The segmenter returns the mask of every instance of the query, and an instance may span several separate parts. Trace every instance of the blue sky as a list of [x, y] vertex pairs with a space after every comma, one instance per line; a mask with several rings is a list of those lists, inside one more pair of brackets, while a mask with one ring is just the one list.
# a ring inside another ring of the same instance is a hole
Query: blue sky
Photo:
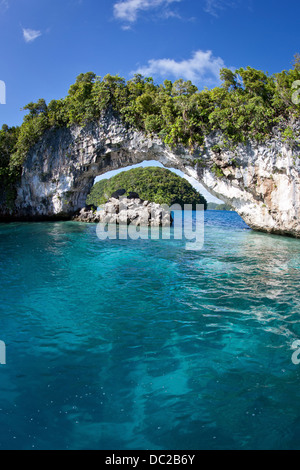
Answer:
[[53, 98], [61, 98], [66, 95], [69, 87], [80, 73], [92, 71], [101, 77], [108, 73], [121, 75], [129, 80], [136, 71], [153, 76], [157, 84], [168, 78], [174, 80], [178, 78], [191, 79], [200, 89], [205, 86], [212, 87], [218, 85], [219, 69], [224, 66], [231, 67], [251, 66], [272, 73], [290, 68], [294, 53], [300, 52], [299, 32], [300, 0], [279, 1], [275, 0], [0, 0], [0, 42], [1, 46], [0, 79], [6, 83], [6, 105], [0, 104], [0, 124], [19, 125], [22, 121], [24, 113], [19, 110], [27, 103], [42, 98], [49, 102]]

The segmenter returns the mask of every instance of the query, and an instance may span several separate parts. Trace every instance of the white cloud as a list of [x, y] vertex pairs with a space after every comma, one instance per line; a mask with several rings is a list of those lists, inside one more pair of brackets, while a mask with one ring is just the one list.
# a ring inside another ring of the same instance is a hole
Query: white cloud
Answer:
[[190, 80], [196, 84], [200, 84], [203, 86], [215, 85], [219, 83], [219, 73], [221, 68], [225, 67], [225, 64], [222, 58], [213, 56], [212, 51], [207, 51], [197, 50], [189, 60], [176, 61], [172, 59], [166, 59], [150, 60], [146, 66], [141, 67], [131, 74], [137, 73], [146, 76], [150, 76], [152, 75], [167, 78], [171, 76], [177, 79], [182, 78], [186, 80]]
[[0, 0], [0, 13], [4, 13], [8, 8], [9, 7], [8, 0]]
[[206, 3], [204, 9], [205, 12], [210, 14], [213, 16], [218, 17], [218, 13], [223, 10], [227, 8], [231, 8], [235, 6], [236, 6], [237, 0], [206, 0]]
[[[129, 23], [134, 23], [137, 19], [140, 12], [159, 8], [167, 8], [170, 4], [175, 3], [181, 2], [183, 0], [122, 0], [118, 0], [114, 5], [114, 17], [119, 20], [128, 22]], [[169, 16], [177, 16], [176, 14], [168, 9], [167, 11]]]
[[37, 30], [35, 30], [23, 28], [23, 36], [26, 43], [28, 43], [32, 42], [42, 35], [41, 31]]

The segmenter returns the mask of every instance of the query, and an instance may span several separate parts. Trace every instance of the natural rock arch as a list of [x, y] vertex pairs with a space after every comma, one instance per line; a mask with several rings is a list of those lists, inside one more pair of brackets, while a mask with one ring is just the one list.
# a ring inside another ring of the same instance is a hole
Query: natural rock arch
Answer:
[[148, 160], [157, 160], [168, 168], [176, 168], [199, 181], [209, 192], [234, 208], [251, 228], [268, 232], [300, 237], [299, 215], [300, 201], [300, 178], [299, 149], [294, 151], [276, 135], [264, 144], [251, 143], [240, 145], [235, 149], [223, 151], [216, 151], [221, 137], [216, 134], [207, 138], [205, 147], [192, 154], [185, 148], [170, 149], [157, 137], [147, 137], [142, 133], [128, 128], [115, 116], [108, 114], [99, 120], [84, 127], [53, 129], [46, 132], [43, 138], [29, 153], [25, 162], [14, 210], [2, 215], [18, 218], [36, 219], [41, 218], [69, 218], [85, 205], [86, 198], [94, 182], [95, 177], [108, 171], [127, 167]]

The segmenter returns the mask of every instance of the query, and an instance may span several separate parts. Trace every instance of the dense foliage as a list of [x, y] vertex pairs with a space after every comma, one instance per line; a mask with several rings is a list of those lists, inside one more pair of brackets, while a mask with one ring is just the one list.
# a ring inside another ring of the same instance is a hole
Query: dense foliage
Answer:
[[11, 153], [12, 149], [16, 146], [18, 139], [19, 132], [19, 128], [14, 127], [10, 128], [6, 125], [4, 125], [0, 131], [0, 186], [1, 190], [0, 195], [1, 202], [5, 203], [7, 206], [12, 207], [13, 205], [16, 193], [15, 192], [15, 184], [16, 180], [19, 176], [20, 172], [20, 167], [16, 167], [13, 172], [10, 169], [10, 165]]
[[169, 170], [156, 167], [147, 167], [145, 168], [138, 168], [123, 172], [110, 179], [102, 180], [95, 184], [86, 201], [88, 205], [98, 206], [106, 202], [114, 192], [120, 189], [125, 189], [127, 193], [134, 192], [138, 193], [141, 199], [160, 204], [166, 204], [170, 206], [174, 204], [180, 204], [182, 208], [187, 204], [191, 204], [195, 207], [198, 204], [203, 204], [207, 209], [207, 203], [204, 197], [194, 189], [190, 183]]
[[[42, 98], [36, 103], [29, 103], [24, 109], [28, 111], [21, 128], [9, 128], [3, 125], [0, 136], [0, 167], [1, 175], [5, 174], [5, 178], [14, 179], [18, 177], [23, 162], [29, 150], [49, 128], [68, 126], [75, 124], [82, 126], [99, 118], [103, 112], [109, 109], [120, 115], [126, 124], [149, 134], [158, 134], [165, 143], [174, 146], [181, 144], [192, 149], [204, 145], [204, 136], [218, 129], [223, 132], [226, 146], [238, 142], [245, 142], [250, 139], [263, 140], [269, 135], [275, 125], [282, 128], [283, 138], [292, 144], [298, 139], [289, 125], [291, 118], [300, 118], [299, 92], [291, 87], [300, 80], [300, 57], [296, 54], [293, 69], [270, 76], [261, 71], [248, 67], [233, 71], [225, 68], [221, 70], [222, 85], [211, 90], [207, 89], [200, 91], [189, 81], [178, 80], [173, 83], [168, 80], [157, 86], [152, 79], [137, 75], [127, 82], [122, 77], [107, 75], [102, 79], [91, 72], [79, 75], [75, 84], [72, 85], [66, 98], [52, 101], [48, 104]], [[297, 99], [292, 100], [293, 94]]]
[[232, 207], [227, 204], [221, 203], [221, 204], [209, 202], [208, 205], [207, 209], [209, 210], [226, 211], [231, 211], [233, 210]]

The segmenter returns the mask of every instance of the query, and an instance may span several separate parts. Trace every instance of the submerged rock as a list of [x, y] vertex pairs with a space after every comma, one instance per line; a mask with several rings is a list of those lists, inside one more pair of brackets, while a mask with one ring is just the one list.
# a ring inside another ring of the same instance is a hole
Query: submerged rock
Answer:
[[101, 222], [110, 224], [127, 225], [133, 224], [139, 226], [167, 227], [172, 225], [173, 221], [171, 213], [158, 204], [145, 201], [135, 197], [118, 199], [114, 197], [112, 197], [96, 211], [86, 207], [80, 210], [78, 214], [72, 219], [75, 221], [90, 223], [97, 223]]

